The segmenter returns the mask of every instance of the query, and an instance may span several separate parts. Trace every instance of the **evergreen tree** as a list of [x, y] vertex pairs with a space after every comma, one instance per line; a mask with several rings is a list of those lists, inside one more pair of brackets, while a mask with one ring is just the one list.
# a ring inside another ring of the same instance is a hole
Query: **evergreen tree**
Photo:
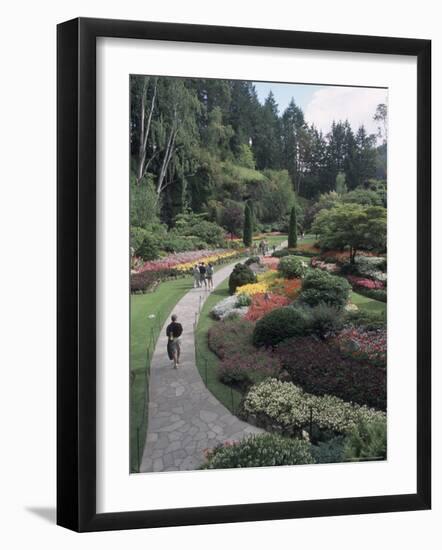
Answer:
[[246, 204], [245, 211], [244, 223], [243, 240], [245, 246], [249, 248], [252, 244], [253, 236], [253, 227], [252, 214], [250, 208], [248, 204]]
[[288, 248], [296, 248], [297, 244], [297, 228], [296, 209], [294, 205], [291, 210], [290, 217], [289, 225], [288, 240]]

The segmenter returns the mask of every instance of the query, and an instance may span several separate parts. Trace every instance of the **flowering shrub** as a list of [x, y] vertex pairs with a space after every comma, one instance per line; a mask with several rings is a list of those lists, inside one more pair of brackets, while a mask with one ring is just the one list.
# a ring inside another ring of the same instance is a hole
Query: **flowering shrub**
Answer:
[[302, 279], [286, 279], [276, 278], [270, 287], [273, 293], [278, 294], [285, 296], [291, 300], [295, 300], [298, 296], [300, 292], [302, 283]]
[[300, 278], [304, 276], [307, 265], [299, 258], [295, 256], [290, 255], [282, 258], [281, 259], [278, 266], [278, 271], [282, 277], [289, 279]]
[[253, 353], [245, 354], [242, 350], [238, 350], [235, 354], [226, 356], [221, 362], [218, 367], [218, 376], [221, 381], [226, 384], [239, 384], [244, 387], [246, 387], [267, 377], [277, 377], [281, 369], [281, 362], [277, 356], [267, 351], [258, 351], [254, 350]]
[[264, 256], [266, 257], [261, 258], [261, 264], [265, 266], [270, 270], [276, 270], [278, 266], [280, 260], [276, 257]]
[[283, 366], [289, 373], [292, 381], [306, 391], [317, 395], [332, 394], [345, 400], [385, 410], [386, 406], [386, 365], [378, 366], [341, 352], [338, 345], [311, 337], [300, 337], [286, 340], [277, 346], [275, 352], [279, 357]]
[[257, 278], [258, 282], [267, 284], [268, 285], [272, 285], [274, 281], [278, 278], [278, 274], [277, 272], [272, 270], [269, 270], [264, 272], [257, 275]]
[[326, 271], [330, 273], [338, 273], [340, 272], [340, 268], [337, 263], [326, 262], [322, 260], [320, 260], [315, 257], [314, 256], [311, 260], [311, 265], [313, 268], [317, 268]]
[[363, 288], [373, 290], [386, 288], [384, 282], [356, 276], [350, 274], [347, 278], [348, 280], [354, 288]]
[[212, 308], [211, 313], [212, 317], [218, 320], [224, 319], [237, 308], [238, 297], [234, 295], [235, 296], [230, 296], [224, 299], [219, 302]]
[[247, 394], [243, 402], [243, 409], [246, 415], [254, 415], [257, 423], [271, 429], [277, 424], [286, 434], [294, 434], [309, 426], [311, 422], [318, 430], [326, 430], [336, 433], [348, 433], [361, 421], [371, 422], [385, 418], [385, 413], [367, 407], [350, 403], [331, 395], [317, 396], [306, 393], [299, 387], [290, 382], [282, 382], [273, 378], [270, 378], [252, 387]]
[[310, 445], [305, 441], [294, 439], [285, 438], [274, 434], [259, 434], [261, 435], [250, 436], [240, 442], [227, 442], [205, 452], [206, 461], [201, 467], [201, 469], [213, 469], [234, 468], [289, 465], [312, 464], [314, 461], [310, 452]]
[[258, 282], [259, 283], [255, 283], [245, 284], [239, 287], [237, 287], [236, 292], [237, 295], [244, 294], [248, 294], [246, 295], [252, 296], [256, 294], [261, 294], [267, 292], [268, 288], [268, 286], [266, 283], [262, 283]]
[[148, 272], [132, 273], [130, 280], [130, 288], [132, 293], [143, 292], [148, 291], [154, 287], [158, 282], [177, 275], [177, 271], [170, 269], [163, 269], [156, 272]]
[[221, 359], [235, 355], [240, 351], [245, 355], [253, 354], [256, 351], [252, 342], [254, 323], [244, 320], [230, 320], [214, 324], [209, 330], [208, 335], [208, 347]]
[[[322, 251], [320, 255], [321, 259], [332, 261], [340, 263], [345, 263], [349, 261], [349, 254], [348, 250], [343, 251], [341, 250], [330, 250], [326, 251]], [[365, 257], [369, 257], [376, 256], [376, 254], [372, 252], [368, 251], [358, 251], [358, 256], [357, 254], [356, 260], [362, 256]]]
[[335, 338], [333, 342], [337, 345], [342, 353], [359, 360], [371, 362], [383, 366], [386, 364], [387, 345], [387, 334], [386, 329], [367, 332], [360, 328], [351, 327], [343, 330]]
[[290, 301], [288, 297], [270, 293], [262, 293], [258, 294], [253, 294], [251, 304], [245, 318], [250, 321], [257, 321], [270, 311], [276, 308], [288, 305]]

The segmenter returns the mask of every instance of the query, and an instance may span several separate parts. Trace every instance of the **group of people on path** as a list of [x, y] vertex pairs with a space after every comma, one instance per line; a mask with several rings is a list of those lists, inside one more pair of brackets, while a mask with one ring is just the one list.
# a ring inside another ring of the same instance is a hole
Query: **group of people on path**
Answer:
[[203, 287], [208, 290], [213, 290], [213, 279], [214, 269], [212, 264], [208, 263], [207, 265], [203, 262], [195, 265], [193, 269], [194, 284], [194, 288], [201, 288]]
[[[258, 254], [263, 256], [267, 255], [270, 251], [270, 247], [268, 242], [265, 238], [258, 243], [260, 244], [253, 243], [252, 249], [252, 253], [254, 254]], [[276, 247], [277, 246], [273, 245], [272, 249], [273, 253], [276, 249]]]

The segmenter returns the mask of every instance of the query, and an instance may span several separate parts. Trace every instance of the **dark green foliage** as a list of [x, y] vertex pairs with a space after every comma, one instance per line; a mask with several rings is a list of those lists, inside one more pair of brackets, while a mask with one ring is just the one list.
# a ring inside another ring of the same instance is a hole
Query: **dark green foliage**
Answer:
[[347, 303], [351, 287], [345, 278], [332, 275], [324, 271], [317, 269], [309, 271], [303, 280], [301, 293], [299, 298], [301, 302], [312, 307], [322, 303], [339, 308], [341, 308]]
[[293, 205], [290, 215], [289, 229], [288, 236], [288, 248], [296, 248], [297, 244], [297, 227], [296, 210], [294, 206]]
[[250, 266], [250, 265], [255, 263], [258, 264], [260, 263], [260, 257], [258, 256], [251, 256], [253, 257], [249, 257], [244, 263], [245, 265]]
[[278, 270], [282, 277], [289, 279], [300, 278], [304, 275], [306, 269], [303, 261], [299, 258], [295, 256], [289, 255], [288, 256], [282, 257], [280, 261], [278, 266]]
[[386, 314], [382, 313], [370, 312], [362, 310], [357, 310], [359, 311], [346, 313], [345, 318], [345, 322], [352, 325], [356, 327], [361, 327], [369, 331], [373, 331], [383, 329], [386, 327]]
[[262, 346], [269, 347], [274, 346], [286, 339], [295, 336], [300, 336], [309, 331], [309, 318], [307, 313], [301, 308], [294, 308], [289, 306], [272, 310], [256, 323], [253, 335], [253, 342], [255, 346]]
[[250, 268], [242, 263], [235, 264], [235, 266], [229, 278], [229, 288], [230, 294], [234, 294], [237, 288], [246, 284], [253, 283], [257, 282], [256, 276]]
[[367, 422], [361, 421], [348, 435], [344, 449], [344, 455], [346, 459], [354, 460], [375, 459], [386, 459], [387, 451], [387, 426], [386, 421], [378, 420]]
[[341, 308], [328, 305], [324, 303], [321, 303], [313, 307], [307, 309], [307, 313], [309, 317], [309, 323], [311, 332], [322, 338], [323, 338], [336, 333], [343, 327], [344, 321], [344, 317]]
[[277, 250], [272, 253], [272, 256], [278, 258], [282, 258], [286, 256], [288, 256], [292, 253], [286, 248], [282, 248], [284, 249]]
[[157, 237], [156, 237], [148, 232], [147, 231], [141, 243], [135, 251], [136, 255], [140, 256], [143, 260], [148, 261], [157, 259], [159, 256], [159, 245]]
[[295, 439], [285, 438], [281, 436], [272, 434], [263, 434], [261, 435], [251, 436], [238, 443], [220, 445], [209, 452], [206, 461], [200, 468], [205, 469], [241, 468], [248, 467], [293, 465], [302, 464], [310, 464], [314, 463], [310, 450], [310, 445], [305, 441]]
[[253, 215], [248, 204], [247, 204], [245, 208], [243, 239], [244, 245], [249, 248], [252, 244], [253, 238], [253, 221], [252, 217]]
[[345, 437], [341, 436], [337, 436], [327, 441], [320, 442], [316, 445], [311, 445], [311, 453], [314, 459], [315, 463], [320, 464], [338, 463], [344, 461], [344, 453]]

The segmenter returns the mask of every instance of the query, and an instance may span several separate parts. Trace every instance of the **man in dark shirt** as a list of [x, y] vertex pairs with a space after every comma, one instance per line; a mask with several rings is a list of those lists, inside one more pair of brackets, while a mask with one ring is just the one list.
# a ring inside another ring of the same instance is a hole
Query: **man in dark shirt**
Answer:
[[207, 289], [207, 281], [206, 277], [207, 269], [204, 263], [205, 262], [201, 262], [199, 269], [200, 270], [200, 274], [201, 284], [205, 284], [204, 285]]
[[181, 341], [181, 337], [183, 330], [182, 325], [177, 322], [177, 315], [173, 314], [171, 317], [171, 323], [167, 326], [166, 333], [168, 340], [167, 350], [170, 359], [173, 359], [173, 368], [177, 368], [177, 366], [180, 362]]

